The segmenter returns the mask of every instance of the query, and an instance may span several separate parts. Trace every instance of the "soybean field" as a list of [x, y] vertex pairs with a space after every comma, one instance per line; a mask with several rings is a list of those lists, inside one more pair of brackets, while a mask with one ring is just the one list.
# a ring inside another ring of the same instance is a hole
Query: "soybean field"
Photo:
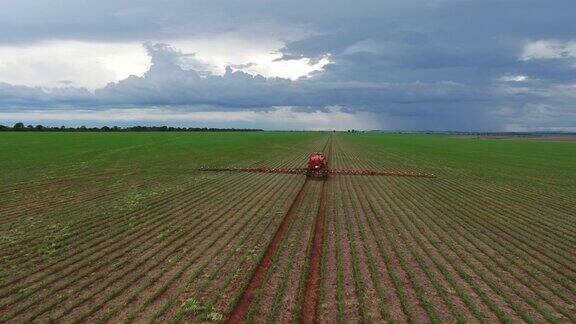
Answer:
[[[76, 133], [0, 132], [0, 322], [151, 322], [308, 323], [387, 322], [412, 323], [576, 322], [576, 142], [477, 138], [437, 135], [322, 132], [172, 133]], [[308, 179], [306, 175], [223, 171], [201, 172], [201, 167], [304, 168], [311, 152], [324, 152], [329, 168], [431, 174], [435, 177], [407, 177], [358, 174], [330, 174], [326, 180]]]

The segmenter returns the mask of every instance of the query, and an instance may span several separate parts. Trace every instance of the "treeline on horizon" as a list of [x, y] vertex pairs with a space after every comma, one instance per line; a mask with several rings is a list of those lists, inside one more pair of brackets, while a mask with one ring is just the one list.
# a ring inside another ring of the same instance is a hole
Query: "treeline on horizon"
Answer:
[[188, 127], [149, 126], [138, 126], [122, 127], [116, 126], [88, 127], [84, 126], [76, 127], [65, 127], [67, 126], [53, 127], [38, 125], [35, 126], [31, 125], [26, 126], [20, 122], [11, 127], [2, 125], [0, 125], [0, 131], [33, 131], [48, 132], [52, 131], [81, 132], [120, 132], [125, 131], [170, 132], [238, 132], [240, 131], [244, 132], [251, 131], [264, 131], [261, 129], [239, 128]]

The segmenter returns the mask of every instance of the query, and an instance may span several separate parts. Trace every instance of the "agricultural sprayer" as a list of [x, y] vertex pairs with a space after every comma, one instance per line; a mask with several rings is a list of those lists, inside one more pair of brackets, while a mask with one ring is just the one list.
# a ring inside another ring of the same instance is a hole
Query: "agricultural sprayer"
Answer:
[[257, 167], [252, 168], [238, 167], [221, 168], [207, 167], [200, 168], [201, 171], [228, 171], [245, 172], [268, 173], [299, 174], [305, 174], [309, 179], [326, 180], [330, 174], [349, 175], [387, 176], [410, 177], [436, 177], [432, 174], [415, 172], [404, 172], [388, 171], [368, 170], [346, 169], [335, 169], [329, 168], [327, 159], [325, 154], [321, 152], [314, 152], [309, 155], [307, 168], [287, 168]]

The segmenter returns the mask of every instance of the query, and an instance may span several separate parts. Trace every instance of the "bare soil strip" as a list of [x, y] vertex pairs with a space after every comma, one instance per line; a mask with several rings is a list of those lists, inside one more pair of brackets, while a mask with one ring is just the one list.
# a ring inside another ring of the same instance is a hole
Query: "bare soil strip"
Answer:
[[[226, 323], [242, 323], [248, 312], [251, 304], [261, 286], [272, 263], [275, 254], [282, 242], [292, 220], [301, 204], [303, 195], [310, 182], [307, 178], [296, 196], [272, 240], [248, 284], [230, 315]], [[326, 197], [325, 188], [327, 188], [323, 182], [321, 200], [318, 215], [322, 217], [317, 217], [315, 229], [320, 229], [320, 233], [314, 232], [314, 241], [312, 251], [312, 256], [316, 255], [317, 260], [311, 259], [310, 271], [316, 272], [315, 276], [317, 276], [315, 289], [311, 290], [309, 285], [306, 289], [304, 302], [302, 309], [307, 308], [306, 304], [309, 299], [308, 295], [313, 294], [314, 301], [311, 310], [306, 310], [312, 314], [312, 319], [316, 319], [316, 306], [318, 301], [320, 284], [320, 267], [322, 243], [323, 218]], [[331, 135], [322, 150], [324, 153], [331, 142]], [[321, 221], [321, 226], [317, 226], [319, 221]], [[301, 314], [305, 314], [303, 310]]]
[[317, 307], [319, 298], [321, 274], [320, 275], [321, 267], [322, 252], [323, 240], [325, 211], [326, 201], [327, 181], [324, 181], [321, 194], [321, 199], [316, 218], [312, 249], [310, 255], [310, 265], [308, 271], [303, 302], [301, 310], [300, 319], [300, 323], [317, 323]]
[[289, 226], [302, 200], [303, 194], [308, 185], [309, 181], [306, 180], [301, 189], [300, 189], [280, 225], [265, 253], [262, 259], [251, 278], [249, 283], [239, 300], [227, 321], [227, 323], [242, 323], [250, 307], [252, 301], [256, 295], [272, 263], [273, 257], [278, 249]]
[[[319, 207], [316, 215], [312, 246], [309, 258], [309, 264], [304, 293], [303, 300], [300, 311], [300, 323], [318, 323], [318, 303], [320, 298], [321, 282], [321, 268], [323, 244], [324, 224], [326, 206], [328, 179], [323, 181]], [[323, 150], [330, 160], [332, 154], [332, 136], [331, 134]]]

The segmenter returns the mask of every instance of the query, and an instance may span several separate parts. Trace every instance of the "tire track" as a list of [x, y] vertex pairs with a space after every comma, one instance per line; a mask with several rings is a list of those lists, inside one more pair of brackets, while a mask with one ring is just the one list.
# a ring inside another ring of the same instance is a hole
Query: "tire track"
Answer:
[[[313, 236], [312, 248], [309, 257], [309, 264], [305, 287], [305, 290], [299, 319], [300, 323], [318, 323], [318, 302], [320, 297], [322, 252], [323, 248], [326, 201], [329, 176], [323, 183], [322, 187], [319, 207], [317, 212]], [[328, 163], [330, 163], [332, 152], [332, 135], [330, 135], [327, 145], [329, 150], [326, 155]]]
[[324, 226], [327, 189], [327, 181], [324, 181], [322, 188], [320, 202], [316, 218], [312, 247], [309, 258], [310, 262], [305, 287], [306, 287], [299, 320], [302, 323], [317, 323], [317, 312], [321, 280], [321, 267]]
[[[301, 204], [305, 192], [309, 185], [311, 180], [307, 178], [298, 192], [268, 247], [265, 253], [253, 274], [248, 284], [239, 299], [226, 322], [229, 323], [242, 323], [250, 309], [252, 303], [262, 285], [276, 253], [282, 242], [292, 220]], [[324, 181], [322, 189], [321, 199], [315, 226], [313, 246], [311, 252], [316, 264], [312, 263], [309, 271], [313, 272], [317, 279], [311, 279], [317, 281], [315, 289], [310, 289], [310, 285], [306, 287], [305, 298], [302, 307], [307, 309], [307, 312], [312, 312], [312, 317], [315, 321], [315, 310], [319, 295], [320, 279], [320, 262], [321, 258], [323, 225], [326, 196], [326, 182]], [[322, 151], [326, 151], [326, 148], [331, 147], [332, 135], [330, 135]], [[313, 303], [313, 309], [308, 306], [303, 305]], [[310, 297], [314, 298], [313, 302], [309, 300]], [[321, 225], [317, 226], [320, 221]], [[309, 272], [308, 278], [311, 276]], [[311, 316], [307, 313], [307, 317]], [[320, 213], [323, 216], [319, 217]]]
[[309, 185], [309, 180], [306, 180], [296, 196], [267, 249], [261, 261], [252, 276], [248, 285], [244, 291], [226, 323], [242, 323], [248, 311], [253, 300], [262, 284], [267, 272], [271, 265], [275, 254], [281, 244], [291, 222], [295, 215], [297, 210], [300, 205], [305, 192]]

